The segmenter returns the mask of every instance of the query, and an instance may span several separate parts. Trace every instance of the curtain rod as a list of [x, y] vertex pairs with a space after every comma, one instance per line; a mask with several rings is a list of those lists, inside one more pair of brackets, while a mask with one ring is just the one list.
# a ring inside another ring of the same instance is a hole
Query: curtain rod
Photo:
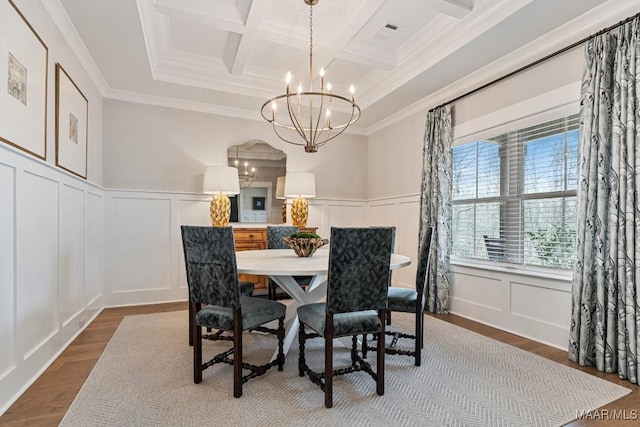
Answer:
[[429, 112], [448, 104], [452, 104], [464, 98], [480, 91], [499, 82], [511, 77], [550, 59], [576, 47], [586, 42], [593, 37], [595, 37], [608, 32], [621, 26], [631, 21], [637, 17], [640, 17], [640, 13], [629, 17], [611, 26], [601, 30], [595, 33], [569, 45], [561, 49], [513, 71], [470, 91], [458, 96], [451, 100], [441, 104], [436, 107], [430, 109]]

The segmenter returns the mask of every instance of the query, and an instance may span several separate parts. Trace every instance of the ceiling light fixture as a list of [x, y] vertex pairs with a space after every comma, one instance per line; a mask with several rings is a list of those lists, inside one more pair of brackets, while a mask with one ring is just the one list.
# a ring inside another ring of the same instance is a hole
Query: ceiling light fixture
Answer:
[[257, 178], [255, 174], [255, 167], [251, 167], [249, 170], [249, 165], [248, 161], [243, 161], [244, 171], [241, 171], [240, 168], [239, 148], [236, 146], [236, 158], [234, 161], [234, 166], [238, 171], [238, 175], [239, 179], [240, 189], [244, 189], [250, 187]]
[[[298, 84], [296, 92], [291, 92], [291, 72], [286, 73], [286, 93], [270, 99], [262, 105], [261, 110], [262, 117], [271, 124], [277, 136], [282, 140], [291, 144], [304, 146], [307, 153], [317, 152], [318, 148], [343, 133], [347, 127], [359, 119], [361, 112], [360, 108], [355, 102], [353, 85], [350, 86], [350, 98], [332, 93], [331, 83], [324, 84], [325, 74], [323, 67], [319, 70], [320, 82], [320, 91], [313, 91], [313, 6], [317, 4], [319, 0], [303, 0], [310, 8], [309, 86], [308, 91], [303, 91], [302, 83]], [[303, 141], [292, 141], [278, 131], [282, 129], [295, 130]], [[347, 111], [349, 115], [347, 120], [339, 121], [331, 117], [334, 110]], [[286, 114], [276, 114], [279, 108], [286, 108]]]

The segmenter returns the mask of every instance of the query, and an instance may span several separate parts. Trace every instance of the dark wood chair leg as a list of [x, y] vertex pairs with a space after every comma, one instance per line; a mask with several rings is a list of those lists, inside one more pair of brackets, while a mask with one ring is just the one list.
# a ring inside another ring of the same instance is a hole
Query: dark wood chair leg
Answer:
[[368, 350], [368, 342], [367, 335], [369, 334], [363, 334], [362, 339], [362, 358], [365, 359], [367, 358]]
[[242, 396], [242, 359], [243, 355], [242, 348], [242, 319], [239, 309], [234, 309], [234, 332], [233, 343], [234, 351], [233, 349], [234, 356], [233, 360], [234, 382], [234, 397], [238, 398]]
[[299, 344], [299, 356], [298, 361], [299, 377], [303, 377], [305, 373], [305, 367], [306, 363], [305, 358], [305, 344], [306, 340], [305, 331], [305, 327], [304, 323], [300, 322], [299, 330], [298, 334]]
[[415, 362], [415, 366], [421, 366], [421, 350], [423, 346], [423, 314], [420, 307], [419, 302], [416, 309], [415, 328], [415, 344], [414, 352]]
[[193, 355], [194, 383], [199, 384], [202, 380], [202, 331], [200, 326], [193, 324], [193, 321], [190, 321], [191, 328], [193, 331], [192, 337], [193, 347]]
[[333, 404], [333, 355], [333, 316], [329, 313], [326, 314], [325, 333], [325, 391], [325, 408], [332, 408]]
[[386, 325], [391, 325], [392, 320], [391, 319], [391, 311], [387, 311], [386, 318]]
[[190, 301], [189, 300], [188, 309], [188, 316], [189, 322], [188, 326], [189, 330], [189, 346], [193, 346], [193, 342], [194, 338], [193, 334], [194, 330], [194, 315], [195, 317], [194, 308], [194, 303]]
[[278, 339], [278, 371], [283, 371], [285, 360], [284, 350], [283, 347], [283, 343], [285, 335], [284, 324], [284, 316], [278, 320], [278, 331], [277, 335]]
[[421, 324], [421, 331], [420, 336], [421, 348], [424, 348], [424, 313], [422, 310], [420, 314]]
[[385, 362], [385, 324], [384, 320], [386, 316], [384, 315], [386, 314], [383, 309], [379, 314], [381, 325], [381, 330], [378, 335], [377, 346], [377, 380], [376, 378], [377, 387], [376, 391], [378, 395], [384, 395], [384, 384]]

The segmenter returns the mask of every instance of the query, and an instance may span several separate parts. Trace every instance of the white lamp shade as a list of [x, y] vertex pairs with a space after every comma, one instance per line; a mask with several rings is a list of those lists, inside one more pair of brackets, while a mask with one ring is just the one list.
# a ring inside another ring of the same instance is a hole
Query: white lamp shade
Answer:
[[312, 198], [316, 196], [315, 176], [311, 173], [305, 172], [291, 172], [293, 173], [286, 173], [284, 193], [285, 197], [290, 198], [295, 198], [299, 197], [308, 198]]
[[210, 194], [216, 194], [220, 193], [228, 195], [240, 194], [238, 171], [236, 168], [227, 166], [210, 166], [205, 170], [203, 184], [203, 193]]
[[276, 194], [275, 198], [278, 199], [282, 200], [286, 199], [285, 194], [284, 196], [285, 186], [285, 176], [279, 176], [281, 177], [277, 177], [276, 190]]

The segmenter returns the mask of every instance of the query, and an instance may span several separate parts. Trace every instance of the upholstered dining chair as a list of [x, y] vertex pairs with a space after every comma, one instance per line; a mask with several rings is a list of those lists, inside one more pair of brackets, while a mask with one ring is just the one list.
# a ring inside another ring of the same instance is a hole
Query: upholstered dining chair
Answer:
[[[299, 229], [295, 226], [266, 226], [267, 236], [267, 249], [289, 249], [289, 246], [284, 243], [282, 239], [298, 233]], [[277, 291], [278, 285], [273, 280], [269, 279], [268, 296], [271, 300], [277, 300]], [[294, 276], [294, 278], [299, 285], [304, 286], [308, 285], [311, 280], [311, 276]]]
[[[384, 351], [385, 315], [387, 304], [387, 293], [390, 274], [390, 263], [393, 234], [392, 228], [331, 228], [331, 245], [329, 251], [329, 262], [326, 303], [316, 303], [303, 305], [297, 308], [300, 323], [299, 336], [299, 376], [307, 374], [310, 380], [322, 388], [325, 395], [325, 406], [329, 408], [333, 407], [333, 376], [365, 370], [376, 382], [376, 391], [378, 395], [384, 395]], [[323, 373], [315, 372], [306, 364], [305, 345], [307, 338], [324, 337], [325, 356]], [[378, 353], [376, 371], [358, 354], [358, 347], [357, 335], [367, 333], [377, 334], [380, 347]], [[337, 370], [333, 369], [333, 338], [352, 336], [351, 365]], [[312, 332], [306, 333], [308, 327]]]
[[[238, 285], [240, 296], [252, 296], [254, 291], [254, 283], [246, 281], [238, 281]], [[207, 332], [208, 334], [204, 337], [210, 340], [233, 340], [229, 335], [224, 335], [224, 331], [219, 330], [212, 333], [212, 328], [207, 328]], [[194, 314], [194, 304], [190, 303], [188, 308], [189, 312], [188, 315], [190, 320], [189, 323], [189, 330], [188, 334], [189, 346], [193, 346], [193, 332], [194, 326], [192, 321]]]
[[[283, 350], [285, 306], [277, 302], [259, 298], [240, 296], [234, 242], [231, 227], [209, 227], [181, 226], [190, 302], [194, 307], [194, 316], [188, 320], [193, 323], [193, 360], [194, 380], [196, 384], [202, 382], [202, 371], [216, 363], [225, 363], [233, 365], [234, 381], [234, 397], [242, 396], [242, 384], [252, 378], [262, 375], [272, 367], [277, 366], [279, 371], [283, 370], [285, 359]], [[256, 330], [277, 335], [278, 341], [278, 354], [275, 360], [263, 365], [254, 365], [243, 362], [243, 331]], [[209, 327], [233, 333], [233, 348], [217, 355], [206, 363], [202, 364], [202, 327]], [[263, 327], [264, 323], [278, 320], [278, 328], [274, 329]], [[243, 377], [243, 369], [251, 371]], [[233, 359], [228, 358], [233, 354]]]
[[[385, 346], [385, 352], [388, 354], [397, 354], [410, 356], [414, 357], [415, 366], [421, 366], [421, 350], [424, 345], [424, 322], [425, 290], [429, 280], [429, 275], [434, 231], [434, 227], [429, 227], [426, 231], [425, 242], [420, 249], [416, 277], [416, 289], [409, 289], [397, 287], [390, 287], [388, 291], [388, 309], [389, 313], [394, 312], [415, 313], [415, 327], [414, 334], [409, 334], [399, 331], [386, 330], [385, 334], [392, 337], [391, 342]], [[408, 350], [397, 348], [397, 344], [400, 338], [405, 339], [412, 339], [414, 342], [414, 350]], [[366, 334], [363, 338], [363, 357], [367, 357], [367, 350], [378, 351], [380, 345], [374, 346], [368, 346]]]

